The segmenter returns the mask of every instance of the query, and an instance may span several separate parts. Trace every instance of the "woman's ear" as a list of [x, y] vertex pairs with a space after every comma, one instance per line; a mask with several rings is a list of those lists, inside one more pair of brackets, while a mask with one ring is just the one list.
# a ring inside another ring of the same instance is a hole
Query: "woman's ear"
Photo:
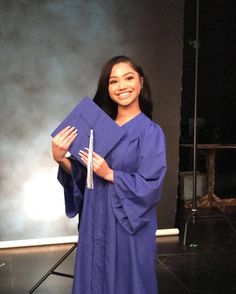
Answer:
[[143, 84], [144, 80], [143, 77], [140, 77], [141, 89], [143, 88]]

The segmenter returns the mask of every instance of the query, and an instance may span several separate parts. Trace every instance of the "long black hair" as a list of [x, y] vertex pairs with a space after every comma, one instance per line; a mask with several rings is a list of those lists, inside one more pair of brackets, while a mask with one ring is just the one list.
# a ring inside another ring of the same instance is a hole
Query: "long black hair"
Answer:
[[110, 98], [108, 88], [109, 84], [109, 80], [112, 69], [115, 64], [123, 62], [125, 63], [129, 63], [132, 68], [143, 78], [143, 87], [141, 90], [139, 97], [139, 105], [142, 112], [152, 120], [152, 113], [153, 107], [150, 88], [147, 78], [146, 78], [142, 69], [135, 61], [128, 57], [121, 55], [120, 56], [116, 56], [107, 61], [103, 67], [99, 78], [97, 90], [93, 100], [96, 104], [106, 112], [112, 119], [116, 119], [118, 106], [114, 101]]

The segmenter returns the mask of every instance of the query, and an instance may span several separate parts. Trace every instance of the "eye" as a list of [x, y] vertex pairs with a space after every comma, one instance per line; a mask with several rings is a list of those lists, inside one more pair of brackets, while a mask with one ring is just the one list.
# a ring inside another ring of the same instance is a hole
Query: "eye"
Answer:
[[133, 79], [135, 77], [131, 76], [128, 76], [126, 79], [129, 81]]
[[114, 84], [118, 82], [115, 80], [110, 80], [109, 83], [109, 84], [113, 85], [111, 84]]

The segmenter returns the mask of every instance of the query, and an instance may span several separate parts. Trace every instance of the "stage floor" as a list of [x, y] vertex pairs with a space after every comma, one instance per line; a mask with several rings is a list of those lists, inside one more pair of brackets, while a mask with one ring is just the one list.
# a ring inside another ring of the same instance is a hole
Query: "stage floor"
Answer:
[[[185, 211], [182, 217], [178, 218], [178, 226], [180, 230], [180, 236], [162, 237], [157, 238], [158, 251], [157, 262], [157, 270], [159, 294], [185, 294], [189, 293], [198, 294], [232, 294], [236, 293], [236, 281], [235, 277], [236, 269], [236, 235], [230, 228], [223, 218], [198, 218], [194, 226], [190, 224], [186, 247], [182, 246], [184, 222], [188, 211]], [[62, 245], [35, 247], [12, 249], [4, 249], [0, 250], [0, 294], [27, 294], [32, 287], [49, 269], [53, 265], [71, 248], [73, 244]], [[58, 276], [51, 275], [34, 293], [37, 294], [71, 294], [72, 279]], [[73, 274], [74, 257], [74, 251], [61, 265], [57, 270], [69, 274]], [[230, 216], [229, 219], [236, 230], [236, 216]]]

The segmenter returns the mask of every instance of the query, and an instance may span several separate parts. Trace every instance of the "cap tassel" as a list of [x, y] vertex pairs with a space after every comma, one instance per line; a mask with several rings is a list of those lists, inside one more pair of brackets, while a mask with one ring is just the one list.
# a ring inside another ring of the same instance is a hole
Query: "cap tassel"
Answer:
[[88, 189], [92, 189], [94, 188], [93, 179], [93, 146], [94, 142], [93, 129], [91, 129], [90, 132], [89, 146], [88, 155], [87, 172], [87, 187]]

